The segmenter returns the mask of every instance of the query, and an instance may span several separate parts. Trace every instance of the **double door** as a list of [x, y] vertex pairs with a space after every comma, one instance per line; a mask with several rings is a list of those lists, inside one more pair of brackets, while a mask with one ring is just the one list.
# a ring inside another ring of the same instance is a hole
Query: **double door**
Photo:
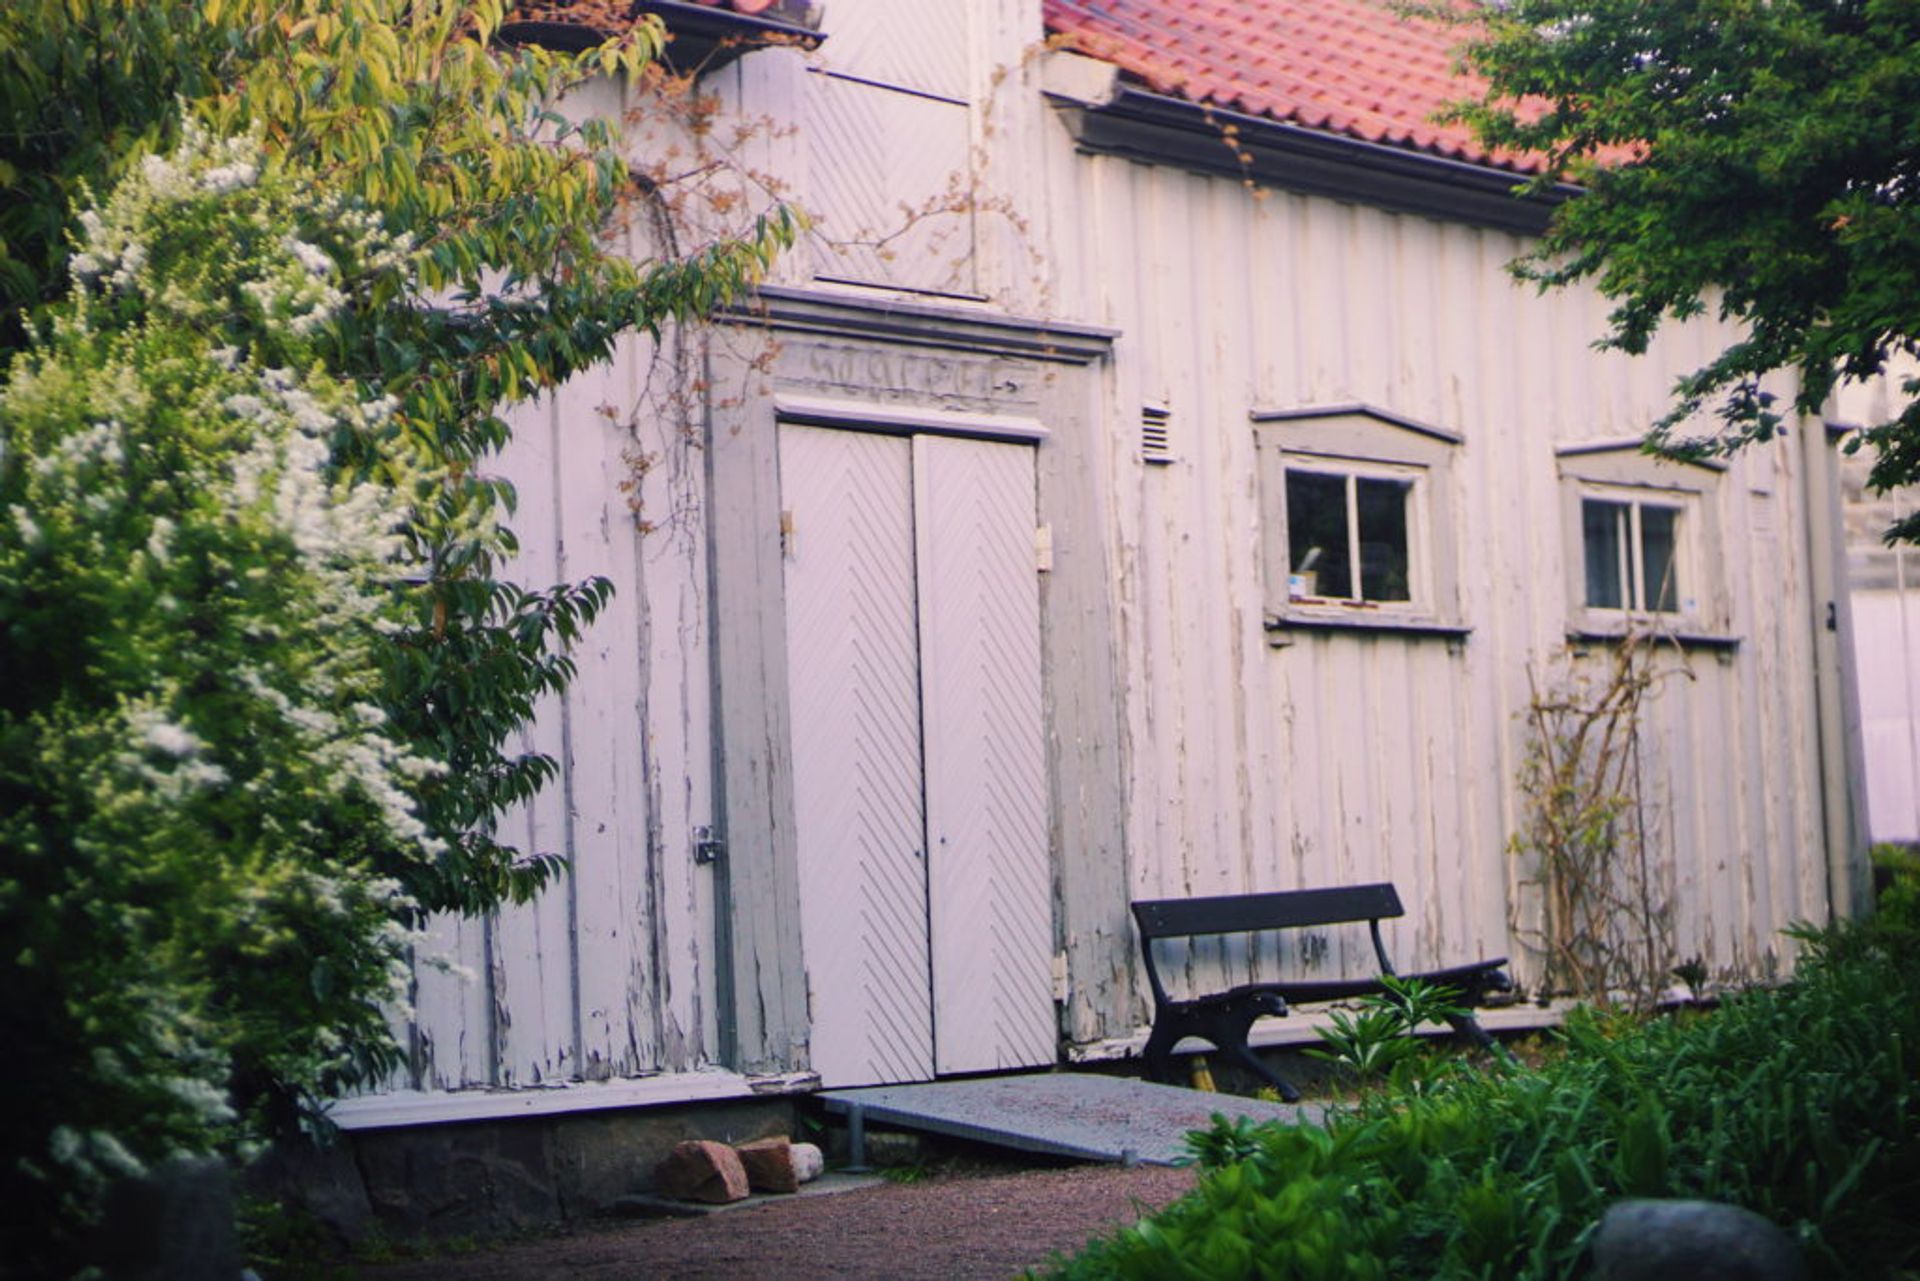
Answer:
[[1052, 902], [1042, 725], [1033, 446], [1013, 443], [781, 424], [779, 451], [801, 922], [810, 1003], [812, 1064], [828, 1086], [862, 1085], [1053, 1062], [1058, 1048], [1052, 993]]

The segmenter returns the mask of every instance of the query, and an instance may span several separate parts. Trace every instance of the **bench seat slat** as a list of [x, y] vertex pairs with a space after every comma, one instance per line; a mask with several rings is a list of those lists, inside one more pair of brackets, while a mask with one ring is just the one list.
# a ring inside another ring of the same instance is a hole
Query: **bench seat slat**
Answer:
[[[1385, 993], [1386, 987], [1379, 977], [1286, 981], [1244, 984], [1223, 992], [1176, 1003], [1190, 1008], [1212, 1001], [1229, 1001], [1254, 993], [1269, 993], [1280, 996], [1290, 1005], [1344, 1000]], [[1462, 991], [1470, 997], [1479, 989], [1486, 987], [1489, 975], [1507, 965], [1507, 958], [1502, 958], [1435, 971], [1395, 976]]]
[[1274, 893], [1137, 901], [1131, 905], [1144, 939], [1248, 932], [1354, 922], [1402, 916], [1405, 911], [1391, 882], [1366, 885]]

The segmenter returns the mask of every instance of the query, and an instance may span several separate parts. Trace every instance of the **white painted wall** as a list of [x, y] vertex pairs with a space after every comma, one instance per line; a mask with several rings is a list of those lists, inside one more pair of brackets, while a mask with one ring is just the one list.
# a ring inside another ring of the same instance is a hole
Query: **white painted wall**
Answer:
[[[818, 243], [780, 265], [783, 283], [826, 282], [883, 312], [964, 271], [961, 305], [1118, 328], [1111, 364], [1047, 376], [1037, 394], [1060, 412], [1038, 452], [1040, 520], [1053, 525], [1059, 563], [1043, 589], [1057, 945], [1071, 958], [1063, 1030], [1078, 1045], [1134, 1035], [1147, 1015], [1127, 899], [1394, 879], [1412, 912], [1388, 941], [1409, 966], [1513, 954], [1523, 980], [1538, 972], [1511, 928], [1522, 873], [1506, 850], [1522, 806], [1515, 789], [1529, 676], [1562, 664], [1577, 549], [1568, 548], [1558, 448], [1639, 435], [1664, 408], [1670, 379], [1716, 349], [1706, 325], [1670, 334], [1642, 360], [1593, 353], [1605, 306], [1582, 291], [1537, 297], [1504, 274], [1519, 238], [1078, 152], [1040, 93], [1035, 0], [947, 0], [966, 14], [959, 26], [913, 20], [920, 8], [848, 0], [842, 26], [816, 56], [783, 49], [748, 55], [713, 83], [741, 118], [801, 123], [794, 133], [753, 132], [740, 152], [799, 196], [838, 183], [822, 208], [846, 210], [893, 193], [835, 169], [885, 113], [824, 110], [818, 79], [837, 69], [961, 99], [968, 151], [942, 146], [978, 200], [966, 262], [835, 256]], [[438, 923], [434, 937], [468, 977], [421, 968], [414, 1072], [394, 1085], [433, 1090], [696, 1071], [724, 1054], [714, 869], [693, 863], [694, 828], [716, 818], [705, 447], [703, 414], [728, 433], [772, 428], [777, 343], [741, 329], [711, 338], [719, 382], [636, 339], [611, 368], [522, 413], [502, 468], [521, 488], [522, 569], [530, 585], [607, 573], [618, 594], [580, 652], [581, 677], [564, 703], [544, 708], [531, 740], [562, 759], [565, 778], [508, 827], [574, 861], [569, 886], [490, 922]], [[1813, 673], [1819, 624], [1798, 442], [1750, 449], [1715, 481], [1703, 506], [1720, 550], [1698, 566], [1737, 648], [1673, 654], [1649, 724], [1644, 764], [1655, 849], [1673, 902], [1675, 960], [1698, 953], [1725, 978], [1767, 975], [1792, 958], [1781, 927], [1827, 914], [1827, 869]], [[1451, 522], [1465, 640], [1312, 632], [1270, 645], [1253, 411], [1359, 401], [1460, 434]], [[1202, 983], [1298, 967], [1299, 955], [1215, 948], [1193, 962]], [[1167, 406], [1175, 462], [1147, 467], [1137, 457], [1140, 407]], [[720, 646], [783, 680], [778, 641], [744, 626]], [[756, 968], [781, 955], [773, 934], [733, 948], [748, 987], [793, 981]], [[749, 476], [737, 491], [767, 509], [723, 513], [743, 528], [779, 515]], [[768, 797], [780, 796], [784, 744], [761, 743]], [[947, 393], [905, 385], [884, 395], [938, 409]], [[773, 1027], [760, 1043], [805, 1045], [805, 1029]], [[586, 110], [629, 106], [609, 85]], [[942, 31], [941, 58], [907, 56]], [[784, 996], [750, 1012], [778, 1024]], [[765, 805], [774, 837], [793, 814]], [[764, 915], [799, 915], [798, 895]], [[1112, 668], [1097, 691], [1079, 676]]]
[[[1275, 889], [1393, 878], [1411, 909], [1389, 943], [1413, 965], [1513, 954], [1523, 981], [1539, 973], [1509, 926], [1521, 874], [1506, 849], [1522, 805], [1515, 789], [1528, 670], [1549, 670], [1564, 649], [1578, 549], [1566, 546], [1557, 446], [1641, 435], [1664, 408], [1672, 376], [1705, 360], [1718, 336], [1704, 324], [1669, 334], [1643, 359], [1595, 354], [1605, 306], [1587, 291], [1535, 296], [1502, 269], [1525, 245], [1518, 237], [1278, 191], [1251, 194], [1238, 182], [1074, 151], [1065, 127], [1054, 126], [1046, 171], [1054, 223], [1057, 305], [1063, 313], [1119, 328], [1104, 480], [1118, 498], [1110, 552], [1123, 610], [1131, 893], [1149, 897]], [[1726, 978], [1769, 974], [1792, 954], [1781, 928], [1827, 914], [1805, 501], [1794, 449], [1781, 443], [1749, 450], [1716, 482], [1703, 514], [1718, 526], [1721, 559], [1701, 566], [1726, 602], [1737, 650], [1674, 655], [1647, 733], [1646, 792], [1674, 909], [1674, 959], [1699, 954]], [[1261, 505], [1249, 411], [1360, 401], [1460, 433], [1456, 517], [1465, 642], [1316, 632], [1274, 649], [1262, 624]], [[1143, 404], [1168, 405], [1176, 464], [1142, 466], [1133, 427]], [[1233, 979], [1298, 960], [1231, 953], [1215, 964]], [[1105, 1011], [1075, 1024], [1077, 1038], [1123, 1034], [1125, 1020]]]
[[[1846, 460], [1842, 471], [1848, 565], [1852, 597], [1852, 648], [1857, 666], [1868, 834], [1875, 841], [1920, 841], [1920, 550], [1907, 546], [1887, 547], [1882, 538], [1889, 523], [1920, 506], [1920, 491], [1912, 488], [1881, 494], [1866, 489], [1873, 455], [1865, 449]], [[1920, 372], [1912, 360], [1901, 360], [1882, 377], [1869, 382], [1843, 384], [1834, 397], [1833, 416], [1846, 426], [1864, 426], [1891, 419], [1903, 405], [1902, 383]]]
[[1869, 832], [1875, 841], [1920, 842], [1920, 580], [1920, 557], [1904, 549], [1899, 555], [1900, 579], [1890, 590], [1856, 590], [1853, 597], [1855, 652], [1861, 695]]
[[[428, 1091], [602, 1080], [709, 1066], [717, 1055], [712, 966], [712, 871], [693, 862], [694, 827], [712, 822], [703, 462], [692, 442], [698, 422], [688, 391], [699, 364], [671, 331], [659, 346], [639, 335], [621, 341], [613, 361], [510, 413], [513, 441], [488, 467], [515, 484], [520, 506], [510, 521], [522, 551], [504, 575], [531, 590], [602, 575], [615, 587], [611, 602], [574, 651], [579, 674], [565, 698], [544, 703], [524, 743], [557, 759], [561, 775], [531, 803], [504, 817], [501, 837], [526, 849], [562, 854], [572, 871], [533, 904], [507, 908], [487, 920], [436, 920], [421, 953], [409, 1041], [413, 1061], [393, 1087]], [[630, 96], [610, 81], [584, 89], [571, 109], [618, 115]], [[646, 241], [629, 231], [631, 252], [646, 253]]]

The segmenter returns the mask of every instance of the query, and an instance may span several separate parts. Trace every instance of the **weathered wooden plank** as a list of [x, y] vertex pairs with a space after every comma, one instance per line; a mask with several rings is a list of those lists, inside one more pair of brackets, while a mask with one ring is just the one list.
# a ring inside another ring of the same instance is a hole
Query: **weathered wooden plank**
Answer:
[[661, 1068], [674, 1072], [693, 1069], [715, 1055], [715, 1008], [709, 992], [714, 944], [713, 869], [695, 864], [695, 828], [713, 825], [711, 679], [708, 647], [705, 462], [689, 392], [699, 373], [697, 340], [684, 330], [670, 330], [658, 351], [638, 335], [621, 344], [628, 402], [636, 406], [625, 425], [639, 476], [631, 497], [643, 529], [640, 544], [647, 608], [639, 623], [647, 722], [637, 744], [647, 800], [646, 873], [655, 907], [653, 1004]]
[[442, 913], [430, 918], [415, 949], [415, 1022], [408, 1050], [416, 1088], [438, 1090], [491, 1084], [493, 1071], [490, 978], [484, 922]]
[[1869, 829], [1876, 840], [1920, 840], [1920, 745], [1915, 727], [1920, 725], [1920, 557], [1902, 547], [1892, 551], [1892, 587], [1853, 592], [1854, 646], [1861, 689], [1865, 692], [1863, 730], [1868, 775]]
[[622, 456], [622, 435], [597, 407], [620, 407], [624, 383], [617, 370], [601, 367], [574, 379], [558, 425], [557, 520], [561, 551], [556, 565], [565, 580], [604, 575], [614, 586], [615, 602], [582, 636], [573, 654], [578, 672], [566, 698], [563, 728], [571, 838], [573, 909], [581, 1027], [579, 1074], [594, 1081], [656, 1066], [658, 1049], [648, 997], [652, 990], [654, 908], [643, 868], [647, 815], [634, 734], [647, 723], [640, 676], [639, 616], [645, 600], [633, 522], [619, 487], [630, 465]]
[[[1139, 494], [1162, 477], [1118, 448], [1106, 449], [1096, 432], [1061, 431], [1037, 453], [1037, 492], [1042, 519], [1053, 529], [1053, 569], [1041, 576], [1042, 641], [1049, 723], [1049, 767], [1055, 808], [1053, 841], [1059, 874], [1060, 936], [1070, 977], [1063, 1025], [1070, 1042], [1086, 1042], [1129, 1031], [1146, 1013], [1134, 985], [1135, 951], [1125, 904], [1130, 900], [1128, 837], [1134, 794], [1127, 776], [1130, 744], [1120, 656], [1132, 649], [1132, 618], [1117, 586], [1135, 554]], [[1123, 380], [1115, 368], [1113, 402], [1087, 380], [1051, 379], [1042, 388], [1041, 417], [1052, 424], [1099, 421], [1111, 413], [1124, 422], [1145, 398], [1135, 370]], [[1130, 204], [1110, 193], [1123, 166], [1099, 162], [1095, 200], [1113, 204], [1123, 217]], [[1117, 271], [1100, 282], [1102, 287], [1129, 295], [1139, 282], [1136, 273]], [[1116, 304], [1089, 300], [1080, 315], [1103, 315]]]
[[721, 1000], [719, 1055], [740, 1071], [786, 1070], [806, 1062], [807, 1014], [795, 847], [780, 534], [780, 501], [772, 415], [763, 407], [715, 406], [706, 442], [711, 464], [708, 515], [717, 742], [716, 787], [727, 854], [717, 890], [720, 931], [715, 950], [725, 968], [715, 976]]
[[[506, 907], [495, 917], [493, 957], [497, 1072], [501, 1085], [533, 1085], [568, 1079], [576, 1069], [576, 993], [573, 968], [571, 890], [563, 874], [532, 904]], [[545, 396], [512, 415], [513, 437], [497, 467], [515, 486], [519, 502], [511, 524], [519, 540], [520, 554], [502, 575], [530, 590], [541, 590], [558, 582], [559, 534], [556, 509], [557, 405]], [[558, 781], [502, 818], [501, 839], [520, 844], [524, 852], [568, 855], [564, 784]], [[533, 722], [519, 738], [518, 751], [545, 754], [558, 762], [564, 756], [560, 700], [549, 695], [541, 700]]]

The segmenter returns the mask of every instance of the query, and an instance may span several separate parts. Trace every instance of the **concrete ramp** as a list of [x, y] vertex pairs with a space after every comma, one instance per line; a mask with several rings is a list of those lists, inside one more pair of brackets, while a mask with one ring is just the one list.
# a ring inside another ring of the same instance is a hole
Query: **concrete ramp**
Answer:
[[848, 1116], [856, 1164], [864, 1162], [864, 1125], [878, 1124], [1087, 1161], [1171, 1165], [1188, 1154], [1183, 1140], [1189, 1131], [1210, 1128], [1212, 1113], [1283, 1123], [1319, 1122], [1324, 1109], [1312, 1104], [1289, 1105], [1098, 1074], [1055, 1072], [827, 1091], [819, 1095], [831, 1112]]

